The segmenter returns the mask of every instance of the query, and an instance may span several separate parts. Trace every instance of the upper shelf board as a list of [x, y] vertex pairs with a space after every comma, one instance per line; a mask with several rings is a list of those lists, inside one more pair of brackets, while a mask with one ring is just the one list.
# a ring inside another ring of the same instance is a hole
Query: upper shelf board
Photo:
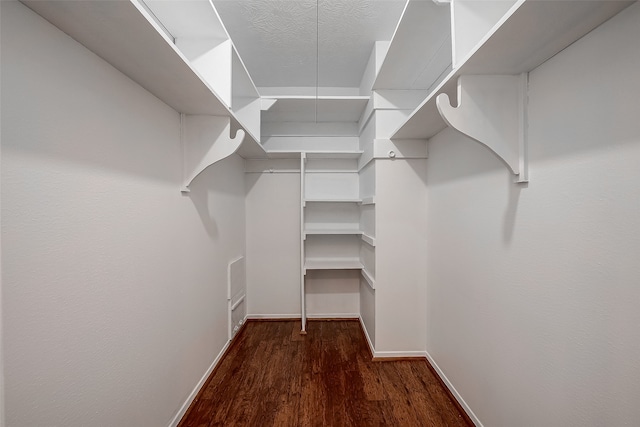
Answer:
[[140, 3], [147, 7], [151, 12], [162, 24], [174, 38], [188, 37], [193, 38], [230, 39], [230, 38], [219, 16], [208, 0], [187, 1], [173, 0], [140, 0]]
[[380, 69], [373, 84], [373, 89], [428, 89], [451, 64], [451, 52], [450, 9], [448, 4], [437, 4], [431, 1], [410, 1], [406, 5]]
[[22, 0], [27, 6], [106, 61], [164, 102], [179, 112], [187, 114], [230, 115], [230, 111], [190, 65], [159, 25], [150, 18], [147, 11], [141, 6], [129, 1], [80, 1], [74, 0], [44, 1]]
[[370, 98], [369, 96], [319, 96], [316, 100], [316, 96], [288, 96], [272, 97], [262, 97], [276, 100], [275, 104], [267, 111], [262, 112], [262, 122], [358, 122]]
[[456, 99], [456, 88], [458, 76], [466, 74], [492, 74], [515, 75], [532, 70], [634, 2], [597, 0], [583, 1], [555, 1], [519, 0], [478, 44], [476, 48], [464, 59], [459, 67], [453, 70], [392, 135], [392, 139], [429, 139], [447, 126], [438, 112], [435, 100], [438, 94], [446, 92], [452, 100]]

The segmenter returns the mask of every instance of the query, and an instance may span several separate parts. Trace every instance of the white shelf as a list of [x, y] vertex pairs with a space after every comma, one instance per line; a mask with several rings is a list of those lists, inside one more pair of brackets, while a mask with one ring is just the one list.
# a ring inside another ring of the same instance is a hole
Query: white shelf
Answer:
[[[363, 151], [315, 151], [305, 151], [308, 159], [358, 159], [363, 153]], [[356, 172], [355, 170], [352, 172]]]
[[354, 230], [346, 229], [332, 229], [326, 228], [328, 229], [305, 229], [304, 231], [305, 239], [307, 235], [362, 235], [363, 233], [362, 231], [353, 229]]
[[370, 98], [369, 96], [320, 96], [316, 98], [315, 96], [268, 96], [263, 99], [272, 99], [276, 100], [275, 104], [262, 114], [262, 122], [358, 122]]
[[632, 3], [634, 1], [549, 1], [519, 0], [495, 26], [486, 35], [461, 63], [459, 67], [451, 71], [447, 76], [413, 112], [408, 118], [392, 135], [392, 139], [429, 139], [447, 126], [436, 108], [436, 96], [445, 92], [455, 104], [457, 80], [459, 76], [476, 74], [495, 75], [515, 75], [530, 71], [544, 62]]
[[366, 282], [367, 282], [371, 289], [375, 290], [375, 281], [372, 276], [368, 273], [366, 269], [364, 267], [361, 269], [361, 273]]
[[375, 247], [375, 238], [364, 233], [365, 232], [360, 232], [362, 241], [363, 241], [373, 247]]
[[363, 268], [362, 264], [358, 258], [314, 258], [305, 260], [304, 271], [306, 275], [306, 270], [327, 270], [350, 269], [361, 269]]
[[353, 199], [339, 199], [341, 198], [329, 199], [330, 198], [324, 199], [307, 198], [303, 201], [306, 203], [362, 203], [362, 199], [355, 198]]
[[360, 203], [363, 205], [374, 205], [375, 203], [375, 197], [373, 196], [369, 197], [362, 198]]
[[428, 89], [451, 65], [451, 46], [450, 13], [448, 5], [439, 5], [431, 1], [409, 1], [406, 5], [381, 66], [373, 84], [373, 90], [386, 89]]
[[178, 112], [193, 115], [229, 116], [233, 124], [244, 129], [248, 133], [238, 153], [266, 154], [259, 143], [259, 135], [254, 135], [253, 130], [245, 127], [213, 88], [192, 65], [186, 57], [175, 44], [170, 31], [190, 31], [199, 37], [224, 37], [226, 33], [217, 21], [217, 14], [208, 1], [180, 2], [166, 2], [175, 4], [180, 3], [181, 11], [188, 13], [194, 12], [194, 25], [173, 27], [168, 23], [158, 24], [145, 6], [135, 1], [42, 1], [24, 0], [24, 4], [113, 66]]

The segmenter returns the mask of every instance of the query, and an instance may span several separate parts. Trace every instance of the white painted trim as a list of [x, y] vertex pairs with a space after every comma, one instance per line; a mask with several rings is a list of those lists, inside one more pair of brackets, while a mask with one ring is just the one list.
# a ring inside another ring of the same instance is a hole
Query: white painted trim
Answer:
[[240, 304], [241, 303], [245, 300], [246, 294], [242, 294], [239, 298], [231, 307], [231, 311], [235, 310]]
[[328, 313], [324, 314], [320, 313], [312, 314], [308, 313], [306, 318], [313, 319], [343, 319], [341, 318], [350, 319], [359, 319], [359, 313]]
[[361, 315], [359, 317], [360, 324], [364, 332], [370, 351], [372, 355], [375, 354], [375, 349], [372, 342], [369, 334], [363, 319]]
[[401, 358], [405, 357], [416, 358], [426, 358], [426, 351], [374, 351], [374, 358]]
[[426, 358], [437, 373], [446, 386], [475, 425], [477, 427], [484, 427], [481, 422], [453, 385], [428, 352], [429, 351], [424, 351]]
[[259, 320], [266, 319], [276, 320], [279, 319], [300, 319], [301, 317], [300, 313], [295, 313], [297, 314], [249, 314], [247, 315], [247, 319]]
[[367, 233], [362, 232], [361, 237], [362, 241], [363, 241], [373, 247], [375, 247], [375, 238], [366, 234]]
[[183, 405], [180, 408], [169, 424], [169, 427], [177, 427], [182, 418], [206, 381], [213, 371], [229, 347], [231, 342], [232, 341], [227, 341], [220, 352], [213, 361], [193, 390], [187, 398]]
[[363, 267], [361, 270], [362, 277], [363, 277], [368, 284], [371, 289], [374, 290], [375, 290], [375, 281], [373, 278], [365, 268]]
[[369, 196], [371, 197], [366, 197], [362, 198], [361, 205], [370, 205], [375, 204], [375, 196]]

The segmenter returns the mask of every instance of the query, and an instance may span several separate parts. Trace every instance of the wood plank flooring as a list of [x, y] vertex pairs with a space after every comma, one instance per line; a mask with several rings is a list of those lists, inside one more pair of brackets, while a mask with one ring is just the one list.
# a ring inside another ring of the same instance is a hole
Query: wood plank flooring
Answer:
[[248, 321], [185, 415], [179, 426], [379, 426], [469, 426], [468, 422], [458, 410], [425, 361], [415, 360], [373, 362], [358, 321], [324, 321], [310, 320], [308, 324], [308, 335], [300, 335], [300, 321]]

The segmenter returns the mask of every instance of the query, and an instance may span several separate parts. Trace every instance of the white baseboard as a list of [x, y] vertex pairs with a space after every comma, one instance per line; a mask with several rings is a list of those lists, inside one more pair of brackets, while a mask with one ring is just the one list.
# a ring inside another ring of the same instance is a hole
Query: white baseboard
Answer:
[[426, 351], [374, 351], [373, 355], [376, 358], [422, 358], [426, 358]]
[[248, 319], [254, 319], [258, 320], [263, 319], [300, 319], [302, 315], [298, 314], [249, 314], [245, 317]]
[[451, 393], [462, 407], [476, 427], [483, 427], [483, 425], [478, 418], [471, 409], [458, 392], [453, 385], [428, 352], [425, 352], [427, 359], [431, 365], [436, 371]]
[[184, 415], [204, 384], [215, 368], [222, 357], [225, 353], [229, 347], [232, 341], [227, 341], [227, 342], [211, 364], [195, 387], [182, 406], [173, 418], [169, 424], [169, 427], [177, 427], [181, 420]]
[[359, 320], [365, 336], [369, 346], [370, 351], [372, 355], [375, 354], [375, 348], [369, 334], [364, 321], [361, 316], [359, 316]]
[[307, 316], [308, 319], [358, 319], [360, 314], [354, 313], [329, 313], [325, 314], [319, 313], [309, 314]]
[[[354, 313], [329, 313], [325, 314], [319, 313], [309, 314], [307, 316], [308, 319], [334, 319], [332, 318], [341, 319], [358, 319], [360, 314]], [[259, 320], [263, 319], [267, 320], [288, 319], [300, 319], [302, 315], [298, 314], [248, 314], [246, 319], [252, 319]]]

